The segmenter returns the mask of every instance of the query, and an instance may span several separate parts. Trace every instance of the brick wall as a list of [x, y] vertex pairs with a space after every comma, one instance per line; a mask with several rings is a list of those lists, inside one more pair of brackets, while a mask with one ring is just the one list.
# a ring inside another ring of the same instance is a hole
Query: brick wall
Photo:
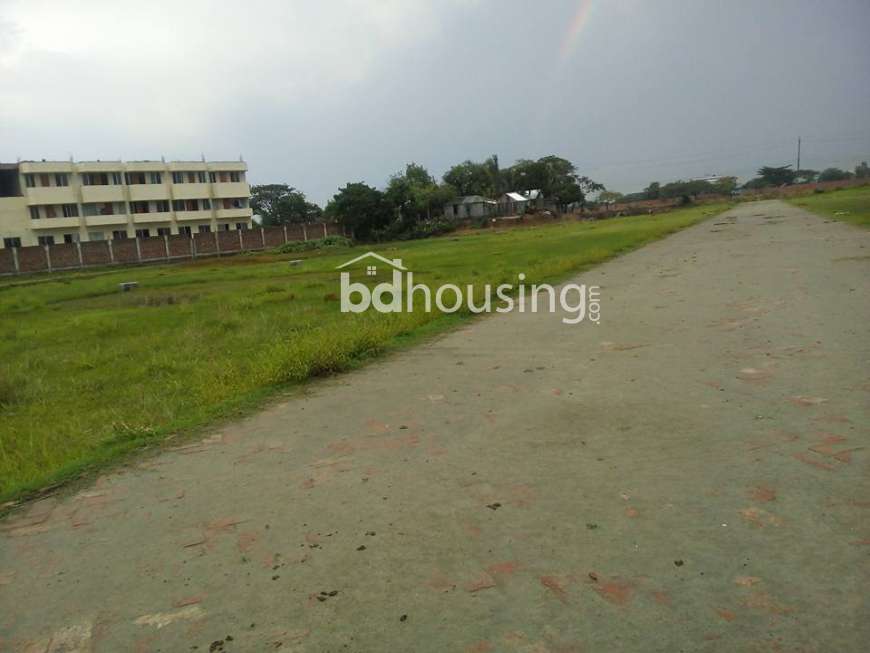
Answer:
[[[184, 235], [167, 236], [168, 241], [161, 237], [104, 241], [87, 242], [81, 243], [81, 264], [77, 245], [64, 243], [49, 246], [52, 269], [61, 269], [118, 264], [135, 264], [141, 262], [167, 260], [166, 247], [168, 242], [170, 258], [191, 258], [191, 239]], [[229, 254], [244, 250], [262, 250], [264, 240], [266, 249], [277, 247], [288, 241], [323, 238], [324, 233], [324, 223], [307, 225], [287, 225], [285, 242], [285, 227], [272, 227], [239, 231], [226, 231], [192, 234], [197, 256]], [[41, 272], [49, 270], [44, 246], [18, 247], [19, 273]], [[15, 273], [13, 253], [8, 249], [0, 249], [0, 275]], [[343, 234], [342, 226], [335, 224], [326, 224], [326, 232], [331, 235]], [[219, 252], [216, 243], [216, 237], [221, 245]]]
[[12, 249], [0, 249], [0, 274], [8, 274], [15, 273], [14, 257]]
[[169, 253], [171, 257], [190, 257], [192, 252], [191, 245], [191, 238], [182, 234], [168, 236]]
[[230, 252], [239, 251], [241, 248], [239, 236], [239, 231], [219, 231], [218, 236], [219, 248], [221, 252]]
[[112, 240], [112, 247], [115, 263], [136, 263], [139, 261], [136, 243], [136, 239], [126, 239], [122, 240]]
[[217, 254], [217, 248], [215, 240], [215, 233], [195, 233], [194, 235], [195, 251], [197, 255]]
[[261, 230], [257, 229], [250, 229], [242, 232], [243, 240], [243, 248], [246, 250], [256, 250], [263, 249], [263, 239]]
[[63, 243], [49, 246], [50, 261], [52, 269], [78, 268], [80, 265], [78, 253], [78, 249], [75, 243]]
[[44, 246], [32, 246], [28, 247], [19, 248], [18, 252], [20, 272], [36, 272], [43, 271], [48, 269]]
[[161, 259], [166, 259], [166, 247], [163, 237], [139, 238], [140, 250], [141, 261]]
[[266, 247], [276, 247], [285, 244], [285, 237], [283, 227], [267, 227], [263, 230], [265, 235]]
[[84, 266], [108, 265], [111, 261], [109, 254], [109, 246], [107, 241], [81, 242], [82, 259]]

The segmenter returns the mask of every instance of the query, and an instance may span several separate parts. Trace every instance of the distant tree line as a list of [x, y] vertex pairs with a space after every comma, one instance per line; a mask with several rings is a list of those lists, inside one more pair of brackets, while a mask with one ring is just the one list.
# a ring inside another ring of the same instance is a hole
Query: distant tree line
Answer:
[[[598, 203], [607, 203], [630, 202], [647, 200], [679, 198], [686, 200], [705, 195], [728, 195], [738, 189], [736, 176], [719, 177], [716, 181], [700, 180], [677, 181], [664, 184], [653, 182], [640, 192], [626, 194], [603, 192], [597, 196]], [[791, 166], [764, 166], [756, 171], [757, 176], [743, 184], [743, 189], [757, 189], [787, 185], [820, 182], [848, 180], [854, 178], [870, 178], [870, 167], [867, 162], [861, 162], [852, 172], [833, 167], [818, 171], [810, 169], [793, 170]]]
[[787, 185], [819, 182], [840, 181], [855, 178], [870, 178], [870, 168], [865, 160], [855, 167], [854, 172], [847, 171], [834, 167], [826, 168], [820, 172], [812, 169], [802, 169], [794, 170], [791, 165], [775, 167], [771, 166], [764, 166], [757, 171], [757, 176], [745, 183], [743, 187], [747, 189], [757, 189]]
[[604, 191], [604, 186], [578, 173], [574, 164], [563, 158], [551, 155], [535, 160], [521, 159], [508, 168], [500, 168], [497, 155], [493, 155], [482, 162], [465, 161], [451, 167], [438, 182], [421, 164], [408, 163], [403, 170], [391, 176], [383, 190], [358, 182], [348, 183], [338, 191], [323, 209], [308, 201], [303, 193], [285, 184], [271, 184], [251, 187], [253, 213], [261, 215], [265, 225], [274, 225], [311, 222], [324, 219], [337, 221], [352, 229], [357, 238], [368, 240], [425, 236], [449, 228], [441, 219], [445, 205], [461, 196], [478, 195], [494, 199], [506, 192], [540, 189], [546, 199], [561, 207], [585, 205], [588, 193]]

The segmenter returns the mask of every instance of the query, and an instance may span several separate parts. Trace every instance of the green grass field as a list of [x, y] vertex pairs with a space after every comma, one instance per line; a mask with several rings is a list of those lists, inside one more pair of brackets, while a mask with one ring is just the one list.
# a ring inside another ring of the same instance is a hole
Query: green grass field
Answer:
[[870, 186], [854, 188], [827, 192], [800, 197], [789, 200], [792, 204], [829, 218], [840, 220], [865, 227], [870, 227]]
[[[168, 436], [252, 409], [272, 392], [315, 376], [348, 369], [376, 353], [442, 330], [469, 316], [416, 313], [387, 315], [371, 312], [355, 315], [340, 313], [337, 265], [367, 250], [359, 247], [319, 252], [247, 255], [182, 264], [49, 275], [0, 283], [0, 502], [101, 466], [133, 450], [162, 441]], [[577, 271], [699, 221], [726, 208], [722, 205], [695, 207], [665, 214], [474, 233], [374, 247], [385, 256], [402, 258], [420, 284], [516, 283], [516, 274], [526, 272], [526, 283], [561, 280]], [[121, 294], [118, 282], [138, 281], [139, 289]], [[291, 266], [287, 261], [302, 258], [302, 265]]]

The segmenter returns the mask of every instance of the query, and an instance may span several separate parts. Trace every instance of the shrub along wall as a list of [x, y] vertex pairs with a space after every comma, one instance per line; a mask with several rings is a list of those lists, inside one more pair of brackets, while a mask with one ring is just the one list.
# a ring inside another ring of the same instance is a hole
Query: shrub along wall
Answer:
[[318, 223], [306, 225], [289, 225], [285, 227], [270, 227], [238, 231], [224, 231], [193, 234], [192, 238], [181, 234], [170, 236], [21, 247], [13, 249], [0, 249], [0, 275], [11, 275], [109, 265], [125, 265], [149, 262], [234, 254], [243, 251], [256, 251], [279, 246], [289, 242], [319, 239], [327, 235], [345, 235], [342, 226], [337, 224]]

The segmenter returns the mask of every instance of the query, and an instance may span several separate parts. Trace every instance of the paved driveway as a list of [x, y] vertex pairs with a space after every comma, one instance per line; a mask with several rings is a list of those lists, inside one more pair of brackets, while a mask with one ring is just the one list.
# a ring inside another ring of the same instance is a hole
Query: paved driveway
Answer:
[[481, 319], [437, 340], [343, 376], [320, 382], [198, 442], [150, 457], [66, 498], [44, 500], [0, 522], [0, 651], [553, 651], [864, 651], [870, 638], [868, 599], [870, 415], [870, 232], [813, 216], [780, 202], [751, 203], [589, 271], [581, 280], [602, 286], [602, 324], [565, 326], [558, 315], [520, 313]]

